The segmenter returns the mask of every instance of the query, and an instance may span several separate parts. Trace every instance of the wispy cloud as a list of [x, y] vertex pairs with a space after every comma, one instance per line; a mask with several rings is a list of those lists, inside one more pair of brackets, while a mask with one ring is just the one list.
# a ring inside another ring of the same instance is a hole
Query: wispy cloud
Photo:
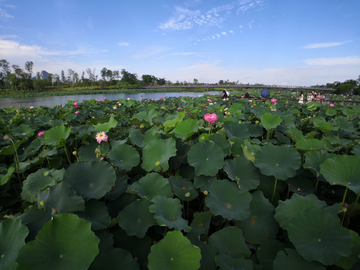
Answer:
[[254, 22], [254, 20], [252, 20], [249, 24], [249, 28], [252, 29], [252, 25]]
[[180, 53], [172, 53], [168, 55], [180, 55], [184, 56], [193, 55], [202, 55], [205, 53], [201, 52], [184, 52]]
[[336, 42], [320, 43], [315, 43], [307, 45], [302, 47], [302, 49], [311, 49], [322, 48], [326, 48], [330, 47], [339, 46], [353, 41], [346, 41], [344, 42]]
[[[260, 5], [265, 1], [262, 0], [239, 0], [231, 2], [230, 4], [228, 4], [214, 7], [208, 10], [190, 10], [188, 7], [192, 5], [186, 4], [186, 7], [174, 6], [174, 15], [165, 22], [159, 25], [159, 29], [164, 31], [183, 30], [191, 29], [195, 26], [212, 26], [221, 27], [223, 23], [235, 8], [237, 8], [237, 14], [244, 12], [250, 9]], [[197, 1], [187, 1], [192, 3], [199, 2]]]
[[0, 9], [0, 19], [5, 20], [10, 19], [15, 17], [7, 13], [7, 11], [3, 9]]
[[358, 56], [350, 56], [346, 57], [342, 57], [328, 58], [324, 58], [308, 59], [304, 61], [306, 64], [311, 65], [326, 66], [343, 65], [347, 65], [360, 64], [360, 57]]
[[168, 47], [164, 46], [153, 46], [144, 49], [136, 53], [133, 57], [133, 58], [137, 59], [141, 59], [153, 56], [159, 54], [160, 54], [169, 50], [170, 50]]
[[120, 46], [129, 46], [130, 44], [126, 42], [121, 42], [117, 44]]

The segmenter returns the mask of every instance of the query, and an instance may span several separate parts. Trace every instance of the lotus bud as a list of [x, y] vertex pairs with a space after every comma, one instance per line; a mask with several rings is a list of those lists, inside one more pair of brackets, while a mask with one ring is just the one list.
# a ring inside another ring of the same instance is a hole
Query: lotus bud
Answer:
[[4, 135], [3, 138], [3, 140], [9, 140], [9, 139], [8, 135]]
[[203, 193], [206, 197], [208, 195], [208, 191], [205, 190]]
[[160, 166], [160, 161], [156, 161], [158, 162], [155, 162], [155, 166]]
[[99, 158], [101, 156], [101, 152], [99, 148], [99, 147], [95, 149], [96, 158]]
[[185, 195], [186, 198], [189, 198], [190, 196], [190, 192], [187, 192]]

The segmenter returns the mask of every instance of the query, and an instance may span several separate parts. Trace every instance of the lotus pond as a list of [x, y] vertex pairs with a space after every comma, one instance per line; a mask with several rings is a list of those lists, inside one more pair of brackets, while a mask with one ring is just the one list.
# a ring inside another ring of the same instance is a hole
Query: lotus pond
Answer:
[[72, 101], [63, 106], [32, 108], [7, 108], [0, 111], [0, 211], [0, 269], [64, 269], [68, 270], [97, 269], [203, 270], [222, 269], [284, 269], [352, 269], [360, 264], [360, 177], [360, 106], [324, 105], [312, 102], [305, 104], [283, 101], [262, 102], [232, 97], [226, 101], [208, 95], [197, 98], [185, 97], [138, 101], [134, 100]]

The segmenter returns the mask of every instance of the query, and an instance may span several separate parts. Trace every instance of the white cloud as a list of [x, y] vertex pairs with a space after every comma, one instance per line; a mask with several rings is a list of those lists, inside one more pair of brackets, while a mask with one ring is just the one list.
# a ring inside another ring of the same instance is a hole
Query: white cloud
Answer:
[[254, 20], [252, 20], [249, 24], [249, 28], [252, 29], [252, 25], [254, 22]]
[[121, 42], [117, 44], [120, 46], [129, 46], [130, 44], [126, 42]]
[[183, 56], [192, 55], [201, 55], [205, 53], [201, 52], [183, 52], [181, 53], [172, 53], [169, 55], [185, 55]]
[[221, 35], [225, 35], [226, 36], [227, 35], [226, 32], [222, 32]]
[[344, 42], [336, 42], [320, 43], [316, 43], [307, 45], [302, 47], [302, 49], [307, 49], [322, 48], [326, 48], [330, 47], [339, 46], [353, 41], [346, 41]]
[[134, 55], [133, 54], [133, 58], [137, 59], [141, 59], [145, 58], [158, 54], [165, 52], [169, 50], [169, 48], [164, 46], [157, 46], [158, 45], [150, 47], [149, 47], [142, 50], [138, 52]]
[[233, 34], [235, 33], [231, 30], [230, 29], [229, 33]]
[[13, 16], [9, 14], [8, 14], [6, 10], [0, 9], [0, 19], [6, 20], [12, 18], [14, 18], [14, 16]]
[[360, 57], [356, 56], [347, 56], [349, 57], [344, 57], [326, 58], [308, 59], [304, 61], [306, 64], [314, 66], [328, 66], [347, 65], [356, 65], [360, 64]]

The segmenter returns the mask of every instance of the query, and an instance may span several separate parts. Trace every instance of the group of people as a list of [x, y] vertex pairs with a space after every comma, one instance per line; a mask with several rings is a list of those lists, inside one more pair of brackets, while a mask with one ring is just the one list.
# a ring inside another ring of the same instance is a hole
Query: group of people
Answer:
[[[325, 97], [325, 96], [320, 93], [321, 92], [317, 93], [314, 91], [313, 91], [307, 95], [307, 102], [315, 101], [319, 101], [321, 103], [324, 101]], [[302, 93], [301, 91], [300, 96], [301, 98]]]

